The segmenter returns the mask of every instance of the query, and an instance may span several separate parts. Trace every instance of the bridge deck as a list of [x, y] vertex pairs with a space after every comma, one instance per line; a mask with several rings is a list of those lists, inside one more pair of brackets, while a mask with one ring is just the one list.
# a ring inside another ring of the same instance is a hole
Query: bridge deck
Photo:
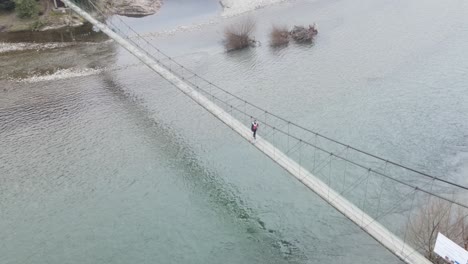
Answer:
[[[388, 230], [366, 213], [336, 192], [323, 182], [278, 149], [273, 145], [264, 139], [258, 136], [253, 145], [287, 171], [298, 180], [318, 195], [329, 204], [353, 222], [406, 263], [428, 264], [432, 263], [414, 249]], [[250, 129], [227, 112], [198, 92], [193, 88], [171, 72], [167, 70], [157, 63], [138, 48], [133, 45], [106, 26], [95, 19], [89, 14], [81, 9], [69, 0], [63, 0], [68, 6], [80, 15], [122, 46], [153, 70], [171, 83], [201, 106], [227, 125], [245, 139], [251, 143], [252, 137]]]

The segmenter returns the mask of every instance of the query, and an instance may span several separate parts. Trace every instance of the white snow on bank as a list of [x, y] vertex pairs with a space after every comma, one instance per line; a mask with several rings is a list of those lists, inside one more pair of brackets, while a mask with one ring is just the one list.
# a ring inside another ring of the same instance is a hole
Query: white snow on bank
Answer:
[[34, 50], [38, 51], [54, 49], [63, 48], [79, 45], [99, 45], [107, 43], [114, 41], [110, 39], [102, 42], [60, 42], [38, 43], [32, 43], [24, 42], [16, 43], [0, 42], [0, 54], [5, 53], [11, 52], [22, 51]]
[[78, 68], [71, 68], [67, 69], [61, 69], [51, 74], [41, 75], [33, 75], [26, 78], [13, 80], [17, 82], [29, 83], [33, 83], [45, 81], [49, 81], [66, 79], [70, 78], [87, 76], [101, 73], [104, 69], [102, 68], [93, 69], [91, 68], [86, 68], [82, 69]]
[[[151, 32], [142, 34], [139, 35], [142, 37], [161, 37], [172, 36], [181, 32], [190, 32], [194, 31], [201, 30], [207, 26], [212, 25], [219, 23], [219, 21], [214, 19], [212, 19], [207, 21], [196, 24], [178, 26], [175, 28], [167, 30]], [[130, 39], [137, 39], [140, 37], [136, 36], [131, 36]]]
[[144, 64], [138, 63], [130, 64], [121, 66], [109, 68], [105, 67], [99, 68], [76, 68], [60, 69], [56, 71], [51, 73], [41, 74], [35, 74], [33, 73], [29, 76], [25, 78], [5, 78], [9, 81], [24, 83], [34, 83], [46, 81], [62, 80], [65, 79], [80, 77], [95, 75], [105, 72], [114, 71], [124, 70], [130, 68], [144, 66]]
[[275, 4], [286, 1], [287, 0], [221, 0], [220, 3], [223, 7], [223, 11], [221, 15], [224, 17], [229, 17], [238, 15], [247, 12], [270, 5]]
[[0, 54], [3, 53], [18, 51], [35, 50], [45, 50], [59, 48], [68, 47], [73, 45], [76, 43], [8, 43], [0, 42]]

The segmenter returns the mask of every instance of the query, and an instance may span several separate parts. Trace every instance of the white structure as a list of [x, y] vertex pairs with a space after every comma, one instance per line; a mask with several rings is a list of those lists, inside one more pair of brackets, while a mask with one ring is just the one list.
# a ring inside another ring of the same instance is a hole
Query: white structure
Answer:
[[434, 252], [449, 263], [468, 264], [468, 251], [464, 249], [439, 232], [437, 238], [436, 243], [434, 248]]
[[[270, 143], [261, 137], [257, 136], [254, 146], [286, 170], [293, 176], [318, 195], [329, 204], [371, 236], [398, 257], [406, 263], [419, 264], [432, 264], [429, 260], [384, 227], [374, 219], [331, 188]], [[177, 88], [224, 123], [245, 139], [250, 142], [252, 135], [250, 129], [223, 109], [198, 92], [180, 78], [157, 63], [137, 47], [130, 43], [105, 25], [95, 19], [89, 14], [68, 0], [63, 0], [69, 7], [110, 37], [135, 56], [141, 61], [171, 83]]]

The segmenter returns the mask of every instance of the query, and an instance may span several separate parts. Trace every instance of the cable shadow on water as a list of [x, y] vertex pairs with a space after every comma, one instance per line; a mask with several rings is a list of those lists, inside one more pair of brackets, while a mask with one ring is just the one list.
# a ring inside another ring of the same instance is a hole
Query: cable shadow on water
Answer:
[[280, 231], [268, 228], [257, 212], [248, 206], [248, 201], [243, 200], [241, 196], [241, 192], [233, 185], [223, 180], [218, 171], [208, 165], [209, 161], [204, 161], [183, 137], [177, 133], [171, 125], [160, 119], [155, 118], [151, 110], [144, 106], [144, 100], [132, 95], [107, 72], [102, 74], [105, 89], [111, 93], [118, 100], [124, 102], [133, 120], [138, 120], [145, 124], [152, 124], [149, 130], [151, 134], [150, 138], [156, 139], [154, 143], [164, 147], [164, 155], [170, 160], [174, 160], [178, 163], [172, 165], [177, 169], [181, 169], [183, 172], [184, 181], [190, 184], [191, 190], [206, 197], [208, 202], [212, 205], [210, 208], [217, 211], [223, 215], [227, 215], [242, 228], [249, 239], [270, 246], [266, 253], [278, 254], [282, 260], [288, 263], [302, 263], [307, 260], [307, 256], [302, 251], [296, 241], [292, 242], [284, 239]]

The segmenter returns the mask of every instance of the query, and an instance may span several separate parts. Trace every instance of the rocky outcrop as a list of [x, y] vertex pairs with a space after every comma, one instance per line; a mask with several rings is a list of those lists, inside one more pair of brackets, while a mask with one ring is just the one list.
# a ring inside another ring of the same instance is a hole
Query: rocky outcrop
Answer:
[[224, 8], [231, 8], [233, 4], [232, 0], [222, 0], [218, 2], [220, 3], [220, 5]]
[[312, 42], [314, 38], [318, 33], [318, 31], [315, 24], [313, 26], [311, 25], [310, 24], [308, 28], [301, 26], [294, 26], [293, 30], [290, 31], [290, 34], [293, 39], [297, 42], [301, 42], [303, 43], [308, 42]]
[[63, 29], [68, 27], [73, 28], [79, 27], [84, 25], [85, 21], [84, 19], [75, 14], [71, 14], [69, 15], [65, 13], [61, 13], [63, 14], [56, 14], [51, 18], [50, 18], [43, 22], [44, 24], [42, 27], [33, 29], [33, 30], [38, 31], [45, 31], [58, 30]]
[[126, 16], [135, 16], [137, 17], [151, 15], [157, 12], [160, 8], [162, 4], [162, 0], [105, 0], [107, 5], [112, 11], [115, 14]]

